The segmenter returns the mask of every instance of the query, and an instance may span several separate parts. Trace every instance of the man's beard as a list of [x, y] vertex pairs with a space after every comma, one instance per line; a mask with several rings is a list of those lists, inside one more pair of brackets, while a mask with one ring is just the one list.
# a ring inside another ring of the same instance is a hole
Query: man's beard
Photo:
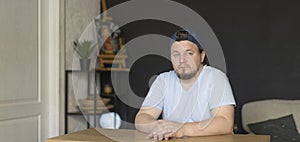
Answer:
[[177, 75], [179, 79], [186, 80], [188, 80], [194, 77], [197, 73], [198, 69], [197, 67], [197, 70], [194, 71], [190, 73], [184, 73], [185, 72], [183, 69], [183, 73], [180, 74], [181, 73], [176, 72]]

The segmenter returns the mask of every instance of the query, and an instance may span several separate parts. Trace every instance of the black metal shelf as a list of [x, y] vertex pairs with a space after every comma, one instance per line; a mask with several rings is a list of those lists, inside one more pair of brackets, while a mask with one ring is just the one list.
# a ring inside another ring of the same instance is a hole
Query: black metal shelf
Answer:
[[115, 98], [116, 94], [113, 93], [111, 94], [100, 93], [100, 97], [107, 98]]
[[[105, 111], [100, 113], [96, 113], [96, 111], [93, 113], [86, 113], [79, 111], [81, 110], [74, 112], [68, 112], [68, 104], [69, 102], [68, 97], [70, 89], [69, 86], [69, 82], [71, 77], [69, 77], [70, 74], [77, 73], [87, 73], [87, 81], [88, 85], [87, 86], [88, 90], [87, 91], [87, 95], [90, 95], [90, 79], [95, 79], [95, 81], [97, 77], [101, 78], [101, 72], [109, 72], [109, 70], [105, 70], [97, 69], [95, 71], [95, 78], [91, 78], [90, 73], [94, 72], [93, 71], [89, 71], [73, 70], [65, 70], [65, 134], [69, 133], [68, 132], [68, 116], [81, 116], [94, 117], [94, 126], [100, 126], [96, 120], [96, 119], [100, 117], [101, 114], [108, 112], [116, 112], [117, 108], [117, 96], [115, 93], [107, 94], [104, 93], [96, 94], [103, 98], [109, 98], [113, 99], [108, 103], [113, 105], [113, 108], [106, 109], [109, 111]], [[114, 70], [112, 71], [120, 72], [129, 71], [127, 70]], [[87, 119], [87, 128], [90, 128], [91, 126]], [[101, 83], [99, 83], [100, 91], [101, 89]], [[99, 80], [100, 82], [102, 81], [100, 80]], [[97, 85], [93, 86], [96, 87], [96, 86]], [[98, 74], [99, 76], [96, 75]]]
[[[90, 75], [91, 71], [72, 70], [66, 70], [65, 73], [65, 134], [69, 133], [68, 132], [68, 116], [76, 116], [74, 115], [81, 116], [88, 116], [88, 120], [90, 117], [94, 117], [94, 126], [97, 126], [97, 122], [99, 121], [96, 121], [97, 115], [100, 115], [100, 113], [96, 113], [96, 111], [93, 112], [95, 113], [86, 113], [79, 111], [81, 110], [74, 112], [70, 112], [68, 111], [69, 97], [69, 89], [70, 91], [69, 85], [70, 77], [69, 79], [69, 74], [73, 75], [73, 73], [85, 73], [87, 77], [87, 95], [90, 95], [90, 85], [91, 77]], [[92, 126], [89, 123], [89, 122], [87, 119], [87, 128], [89, 128]], [[96, 99], [95, 102], [93, 103], [96, 103]]]

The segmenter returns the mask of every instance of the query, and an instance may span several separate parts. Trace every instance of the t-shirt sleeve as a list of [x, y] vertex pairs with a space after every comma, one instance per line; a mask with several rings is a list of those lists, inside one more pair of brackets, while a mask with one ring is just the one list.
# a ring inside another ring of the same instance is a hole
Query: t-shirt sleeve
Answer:
[[234, 97], [232, 91], [231, 86], [228, 79], [225, 75], [221, 75], [219, 76], [215, 76], [217, 77], [213, 79], [213, 81], [210, 86], [211, 86], [211, 91], [209, 102], [210, 109], [211, 109], [222, 106], [227, 105], [236, 105]]
[[143, 106], [154, 107], [162, 110], [163, 108], [163, 92], [164, 84], [163, 79], [161, 75], [160, 74], [152, 84], [149, 91], [148, 90], [147, 96], [146, 96], [142, 105]]

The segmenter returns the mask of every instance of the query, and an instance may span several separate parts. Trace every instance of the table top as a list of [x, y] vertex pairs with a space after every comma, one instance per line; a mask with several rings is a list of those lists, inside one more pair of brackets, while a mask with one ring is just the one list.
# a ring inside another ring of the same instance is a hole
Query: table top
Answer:
[[[146, 139], [146, 134], [144, 134], [136, 130], [126, 129], [119, 129], [115, 130], [111, 129], [91, 128], [92, 129], [88, 129], [68, 134], [52, 138], [47, 139], [46, 142], [69, 142], [73, 141], [80, 142], [113, 142], [117, 141], [124, 142], [132, 142], [136, 141], [141, 142], [150, 142], [154, 140], [150, 140]], [[263, 142], [270, 142], [270, 136], [264, 135], [247, 135], [236, 134], [232, 135], [220, 135], [216, 136], [194, 137], [186, 137], [182, 138], [172, 139], [170, 141], [194, 142], [258, 142], [256, 141]]]

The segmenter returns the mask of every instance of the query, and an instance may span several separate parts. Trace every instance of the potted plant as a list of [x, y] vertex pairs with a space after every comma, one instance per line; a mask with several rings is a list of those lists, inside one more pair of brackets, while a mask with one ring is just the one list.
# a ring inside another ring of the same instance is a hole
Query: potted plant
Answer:
[[90, 61], [89, 57], [92, 53], [93, 52], [95, 47], [96, 47], [96, 44], [93, 44], [92, 41], [85, 40], [81, 42], [80, 42], [77, 40], [73, 42], [73, 47], [77, 54], [79, 55], [80, 59], [80, 66], [82, 71], [88, 71], [90, 66]]

